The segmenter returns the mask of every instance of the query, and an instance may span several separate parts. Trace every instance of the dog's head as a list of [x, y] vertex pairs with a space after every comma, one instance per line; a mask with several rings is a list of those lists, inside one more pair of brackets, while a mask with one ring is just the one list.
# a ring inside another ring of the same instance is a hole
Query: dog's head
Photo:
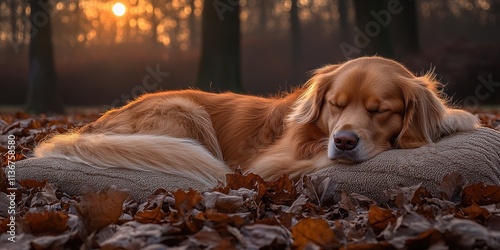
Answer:
[[392, 60], [379, 57], [362, 57], [342, 64], [326, 66], [315, 71], [314, 76], [306, 83], [304, 92], [296, 103], [289, 117], [289, 121], [301, 124], [314, 123], [329, 136], [328, 143], [328, 157], [332, 160], [342, 163], [352, 163], [365, 161], [386, 150], [393, 148], [415, 148], [436, 140], [442, 135], [460, 131], [474, 129], [477, 125], [477, 118], [466, 112], [447, 108], [444, 100], [439, 97], [437, 89], [438, 84], [431, 75], [417, 77], [400, 64]]

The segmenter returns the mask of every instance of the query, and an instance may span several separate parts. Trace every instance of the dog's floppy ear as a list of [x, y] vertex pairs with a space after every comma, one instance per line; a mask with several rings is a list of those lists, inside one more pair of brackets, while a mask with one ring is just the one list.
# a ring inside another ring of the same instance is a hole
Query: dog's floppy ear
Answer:
[[405, 104], [405, 112], [403, 122], [403, 127], [399, 135], [395, 141], [395, 147], [400, 148], [416, 148], [431, 142], [434, 142], [442, 136], [461, 131], [468, 131], [478, 127], [478, 119], [470, 113], [460, 110], [448, 108], [445, 104], [445, 100], [441, 99], [437, 89], [439, 82], [435, 81], [433, 76], [429, 74], [421, 77], [405, 77], [399, 81]]
[[307, 81], [303, 87], [304, 91], [297, 100], [288, 118], [289, 121], [300, 123], [310, 123], [315, 121], [318, 119], [324, 99], [325, 94], [333, 80], [334, 71], [341, 65], [335, 64], [337, 65], [331, 65], [325, 66], [314, 71], [312, 78]]

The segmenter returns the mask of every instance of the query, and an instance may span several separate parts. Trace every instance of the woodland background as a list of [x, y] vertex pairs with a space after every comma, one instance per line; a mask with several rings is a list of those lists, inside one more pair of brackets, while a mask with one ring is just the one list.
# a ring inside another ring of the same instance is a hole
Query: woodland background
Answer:
[[[95, 0], [5, 0], [0, 2], [0, 86], [4, 91], [0, 92], [0, 103], [3, 107], [25, 105], [31, 112], [62, 111], [62, 106], [96, 105], [107, 108], [121, 105], [145, 92], [193, 87], [215, 91], [229, 90], [246, 93], [267, 95], [288, 90], [306, 81], [311, 69], [365, 55], [381, 55], [400, 60], [415, 73], [423, 73], [435, 67], [438, 78], [447, 85], [446, 90], [456, 103], [477, 107], [478, 104], [498, 104], [500, 95], [498, 83], [500, 67], [500, 0], [494, 0], [274, 0], [270, 1], [244, 0], [174, 0], [170, 1], [150, 0], [121, 0], [127, 9], [123, 16], [116, 16], [111, 9], [117, 1]], [[387, 17], [382, 14], [398, 9]]]
[[[157, 190], [145, 201], [132, 200], [125, 191], [113, 189], [78, 196], [65, 193], [48, 181], [21, 180], [16, 193], [16, 243], [9, 242], [8, 195], [9, 184], [4, 171], [9, 153], [6, 141], [8, 134], [16, 137], [15, 162], [30, 157], [35, 145], [49, 134], [68, 132], [96, 119], [100, 110], [121, 105], [144, 92], [192, 87], [215, 91], [231, 91], [267, 95], [286, 90], [305, 82], [311, 69], [365, 55], [380, 55], [400, 60], [415, 73], [423, 73], [433, 68], [455, 103], [469, 105], [484, 126], [500, 130], [500, 111], [483, 106], [500, 103], [500, 0], [260, 0], [122, 0], [126, 10], [122, 17], [111, 12], [116, 1], [96, 0], [1, 0], [0, 5], [0, 155], [0, 248], [14, 249], [166, 249], [171, 246], [180, 249], [464, 249], [500, 249], [500, 186], [465, 182], [458, 172], [447, 175], [436, 190], [427, 190], [419, 185], [387, 190], [387, 202], [378, 202], [359, 194], [342, 192], [331, 178], [304, 178], [295, 184], [285, 176], [268, 183], [257, 176], [235, 173], [227, 176], [227, 183], [202, 194], [193, 190]], [[35, 115], [17, 111], [22, 109], [34, 113], [67, 111], [66, 115]]]

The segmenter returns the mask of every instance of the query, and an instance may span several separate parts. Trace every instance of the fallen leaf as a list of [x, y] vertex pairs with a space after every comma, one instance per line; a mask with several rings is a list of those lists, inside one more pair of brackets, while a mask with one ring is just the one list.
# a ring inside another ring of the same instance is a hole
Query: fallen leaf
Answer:
[[408, 187], [400, 187], [396, 189], [391, 189], [386, 191], [385, 193], [393, 200], [394, 200], [394, 204], [400, 209], [404, 209], [405, 205], [409, 204], [412, 200], [414, 196], [416, 191], [421, 187], [421, 183], [416, 185]]
[[175, 201], [175, 209], [182, 212], [188, 211], [193, 209], [201, 202], [203, 198], [196, 190], [190, 189], [186, 192], [182, 190], [176, 190], [178, 191], [172, 193], [174, 197]]
[[234, 214], [230, 215], [225, 213], [219, 213], [214, 210], [206, 210], [208, 211], [197, 213], [195, 217], [195, 218], [201, 221], [216, 223], [220, 225], [227, 225], [239, 227], [243, 226], [248, 220], [247, 221], [249, 213], [238, 214]]
[[68, 216], [66, 213], [59, 211], [43, 211], [45, 212], [33, 213], [27, 213], [24, 218], [26, 222], [31, 233], [35, 235], [44, 234], [52, 234], [56, 235], [65, 232], [68, 227]]
[[500, 233], [493, 231], [488, 231], [488, 229], [481, 225], [475, 222], [469, 220], [459, 219], [453, 219], [444, 226], [444, 237], [446, 240], [447, 245], [451, 249], [500, 249]]
[[222, 238], [217, 231], [207, 227], [205, 227], [194, 235], [189, 237], [189, 240], [192, 244], [194, 248], [223, 249], [228, 250], [232, 249], [236, 249], [231, 242], [227, 239]]
[[106, 192], [90, 192], [83, 195], [79, 204], [76, 204], [75, 207], [82, 221], [83, 221], [86, 232], [88, 234], [94, 231], [105, 227], [112, 223], [116, 223], [122, 214], [122, 206], [128, 195], [126, 192], [115, 187], [110, 187]]
[[256, 190], [258, 193], [258, 199], [260, 199], [266, 194], [267, 190], [267, 185], [266, 181], [259, 176], [252, 173], [245, 175], [242, 174], [241, 171], [235, 171], [235, 173], [229, 174], [226, 175], [226, 186], [216, 188], [215, 191], [223, 193], [228, 194], [229, 190], [237, 190], [241, 188], [245, 188], [251, 190]]
[[328, 176], [312, 176], [314, 177], [307, 176], [302, 177], [303, 187], [302, 192], [306, 195], [313, 201], [322, 206], [328, 203], [333, 202], [337, 189], [337, 184], [332, 178]]
[[444, 176], [443, 179], [438, 187], [442, 194], [444, 199], [450, 200], [456, 202], [460, 202], [460, 197], [462, 189], [464, 182], [463, 178], [460, 173], [456, 172], [454, 172]]
[[352, 202], [351, 198], [348, 193], [343, 190], [342, 189], [341, 195], [341, 199], [339, 203], [338, 202], [339, 207], [349, 212], [356, 212], [356, 205]]
[[230, 213], [236, 213], [244, 204], [243, 198], [240, 196], [228, 195], [218, 192], [206, 192], [203, 197], [205, 207], [211, 209], [215, 209], [219, 212]]
[[153, 200], [152, 200], [140, 205], [138, 210], [134, 217], [135, 220], [142, 223], [153, 223], [158, 224], [164, 222], [165, 219], [167, 215], [168, 214], [163, 211], [163, 201]]
[[62, 235], [52, 236], [43, 236], [32, 240], [31, 243], [32, 248], [36, 250], [55, 249], [65, 249], [64, 247], [67, 242], [71, 239], [72, 235], [70, 234], [60, 234]]
[[425, 203], [429, 199], [433, 197], [431, 193], [425, 188], [421, 186], [415, 190], [411, 199], [410, 202], [415, 205], [421, 205]]
[[317, 218], [306, 218], [299, 221], [296, 225], [291, 228], [293, 241], [293, 247], [297, 249], [304, 249], [308, 243], [313, 243], [324, 249], [333, 249], [339, 247], [339, 242], [335, 239], [334, 234], [325, 220]]
[[58, 202], [59, 200], [57, 197], [56, 192], [57, 188], [53, 184], [49, 183], [46, 183], [44, 187], [38, 192], [35, 193], [32, 198], [31, 201], [30, 207], [40, 207], [46, 205], [51, 205]]
[[479, 205], [486, 205], [500, 203], [500, 186], [489, 185], [485, 185], [483, 182], [468, 186], [463, 189], [462, 204], [464, 206], [469, 206], [475, 203]]
[[350, 244], [346, 246], [343, 246], [339, 249], [342, 250], [388, 250], [397, 249], [388, 242], [384, 241], [381, 242], [373, 243], [364, 243], [354, 244]]
[[18, 183], [23, 187], [28, 189], [33, 188], [44, 188], [48, 181], [47, 180], [39, 181], [31, 179], [25, 179], [23, 180], [19, 180]]
[[473, 220], [477, 222], [484, 223], [485, 220], [489, 218], [491, 214], [490, 213], [487, 209], [481, 207], [474, 203], [473, 204], [467, 207], [461, 209], [460, 212], [459, 216], [463, 218], [467, 218]]
[[180, 236], [174, 236], [179, 234], [180, 230], [170, 225], [148, 224], [143, 224], [135, 221], [131, 221], [119, 226], [113, 235], [104, 241], [100, 243], [100, 249], [144, 249], [146, 246], [162, 242], [167, 239], [164, 235], [170, 235], [169, 240], [174, 243], [178, 244], [183, 241], [184, 237]]
[[241, 230], [243, 235], [246, 239], [245, 243], [244, 248], [249, 249], [286, 249], [290, 244], [290, 234], [289, 230], [281, 226], [275, 226], [263, 224], [254, 224], [252, 225], [244, 226]]
[[372, 228], [376, 234], [378, 234], [384, 230], [390, 224], [394, 224], [396, 221], [396, 216], [388, 209], [383, 209], [376, 205], [371, 205], [368, 212], [368, 220], [369, 224]]
[[295, 188], [292, 180], [287, 175], [283, 175], [278, 179], [267, 184], [267, 190], [266, 195], [271, 199], [273, 203], [280, 205], [285, 204], [292, 202], [296, 199], [298, 194], [296, 188]]
[[293, 202], [290, 206], [285, 212], [288, 213], [292, 213], [297, 214], [301, 212], [302, 211], [302, 207], [308, 202], [309, 198], [307, 198], [307, 196], [303, 194], [300, 194], [298, 198], [294, 201]]
[[377, 203], [372, 199], [370, 198], [360, 194], [356, 193], [351, 193], [350, 196], [354, 199], [364, 208], [369, 208], [369, 205]]
[[408, 238], [405, 242], [405, 246], [409, 249], [430, 249], [434, 247], [440, 246], [440, 247], [436, 249], [440, 249], [443, 245], [444, 244], [443, 235], [439, 230], [433, 228], [425, 231], [419, 234], [415, 237]]

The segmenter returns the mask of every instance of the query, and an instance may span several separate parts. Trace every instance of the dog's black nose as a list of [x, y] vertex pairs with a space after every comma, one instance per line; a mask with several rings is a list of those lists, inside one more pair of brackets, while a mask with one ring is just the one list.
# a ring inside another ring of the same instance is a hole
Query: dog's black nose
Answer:
[[335, 134], [333, 138], [336, 148], [340, 149], [341, 150], [350, 150], [354, 149], [357, 145], [359, 140], [358, 136], [355, 133], [346, 131], [339, 131], [339, 132]]

